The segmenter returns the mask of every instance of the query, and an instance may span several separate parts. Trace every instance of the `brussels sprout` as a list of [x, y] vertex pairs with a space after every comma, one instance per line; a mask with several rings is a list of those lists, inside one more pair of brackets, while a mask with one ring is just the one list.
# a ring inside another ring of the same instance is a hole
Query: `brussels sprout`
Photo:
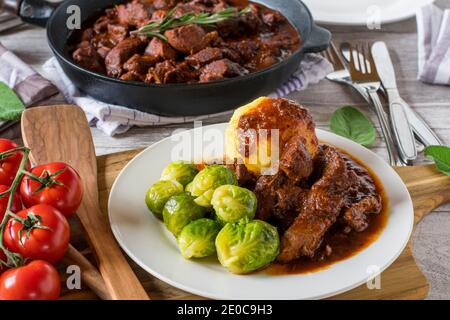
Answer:
[[176, 180], [184, 186], [192, 182], [194, 178], [197, 174], [198, 170], [194, 164], [183, 161], [177, 161], [168, 165], [163, 171], [161, 176], [161, 180]]
[[201, 171], [194, 179], [192, 183], [192, 187], [190, 187], [192, 195], [196, 197], [196, 203], [204, 207], [211, 207], [211, 199], [215, 189], [223, 185], [237, 185], [237, 180], [235, 175], [233, 171], [226, 167], [221, 165], [210, 165]]
[[231, 273], [242, 274], [248, 273], [254, 271], [263, 267], [275, 260], [279, 253], [280, 245], [279, 235], [276, 228], [265, 222], [259, 220], [255, 220], [248, 223], [243, 223], [227, 224], [219, 233], [216, 239], [216, 247], [219, 260], [222, 265]]
[[178, 238], [178, 243], [180, 251], [185, 259], [208, 257], [216, 253], [215, 243], [216, 237], [221, 229], [221, 225], [217, 222], [213, 220], [204, 218], [192, 222], [184, 227]]
[[157, 218], [162, 219], [162, 214], [164, 206], [170, 197], [178, 193], [183, 191], [183, 186], [175, 180], [161, 180], [157, 182], [147, 191], [145, 200], [148, 208]]
[[198, 205], [194, 202], [194, 197], [190, 194], [186, 192], [182, 192], [175, 195], [170, 198], [166, 203], [163, 210], [163, 219], [166, 226], [174, 235], [176, 238], [180, 234], [184, 227], [194, 220], [199, 219], [204, 217], [206, 210], [202, 207]]
[[219, 221], [226, 223], [232, 223], [239, 222], [240, 220], [245, 218], [249, 220], [253, 219], [255, 215], [257, 207], [257, 199], [255, 194], [251, 191], [247, 189], [231, 185], [225, 185], [219, 187], [214, 191], [211, 202]]
[[186, 184], [185, 191], [191, 193], [192, 193], [192, 188], [193, 184], [192, 182], [190, 183], [187, 185]]

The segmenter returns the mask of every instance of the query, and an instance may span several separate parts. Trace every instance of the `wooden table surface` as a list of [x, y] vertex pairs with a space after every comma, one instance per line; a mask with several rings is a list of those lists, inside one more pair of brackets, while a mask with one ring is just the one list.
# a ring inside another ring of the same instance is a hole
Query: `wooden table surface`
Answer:
[[[382, 26], [380, 30], [371, 31], [361, 27], [328, 27], [332, 32], [335, 43], [348, 40], [384, 40], [389, 47], [396, 70], [400, 92], [405, 99], [430, 125], [444, 141], [448, 145], [450, 145], [450, 87], [432, 86], [417, 81], [417, 39], [415, 18], [398, 23]], [[429, 299], [450, 299], [450, 205], [439, 209], [420, 224], [414, 238], [415, 243], [414, 248], [415, 255], [430, 283]], [[330, 114], [340, 106], [351, 105], [358, 107], [371, 117], [374, 123], [377, 123], [375, 115], [359, 97], [350, 89], [325, 80], [302, 92], [294, 93], [289, 97], [309, 107], [319, 128], [328, 130]], [[181, 126], [169, 126], [154, 128], [135, 128], [126, 133], [112, 139], [93, 127], [92, 131], [97, 153], [99, 155], [148, 146], [171, 134], [175, 129], [193, 127], [188, 124]], [[9, 33], [0, 34], [0, 41], [8, 48], [13, 51], [23, 60], [33, 66], [39, 71], [43, 63], [52, 55], [47, 43], [44, 29], [27, 26]], [[388, 159], [385, 145], [379, 136], [373, 151]], [[439, 0], [435, 2], [442, 8], [450, 8], [450, 0]], [[225, 117], [213, 122], [224, 122], [229, 120]], [[424, 163], [425, 159], [421, 158], [416, 164]]]

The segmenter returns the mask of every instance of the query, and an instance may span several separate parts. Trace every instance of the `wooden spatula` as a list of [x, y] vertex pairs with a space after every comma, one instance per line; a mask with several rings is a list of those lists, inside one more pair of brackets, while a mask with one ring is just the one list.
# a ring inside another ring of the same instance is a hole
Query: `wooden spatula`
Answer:
[[125, 259], [112, 234], [106, 216], [102, 214], [99, 205], [97, 179], [97, 162], [90, 129], [85, 115], [79, 107], [71, 105], [58, 105], [27, 109], [22, 116], [22, 132], [25, 145], [31, 148], [32, 159], [39, 164], [57, 161], [66, 162], [75, 168], [81, 176], [84, 186], [84, 195], [82, 203], [77, 213], [86, 232], [89, 241], [97, 259], [100, 272], [112, 299], [120, 299], [145, 300], [150, 299]]

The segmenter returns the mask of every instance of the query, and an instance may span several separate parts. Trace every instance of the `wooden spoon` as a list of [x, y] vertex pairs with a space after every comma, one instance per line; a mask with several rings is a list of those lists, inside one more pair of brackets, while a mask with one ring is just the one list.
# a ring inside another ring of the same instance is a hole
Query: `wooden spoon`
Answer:
[[[97, 172], [97, 162], [90, 129], [83, 111], [79, 107], [71, 105], [56, 105], [54, 106], [37, 107], [25, 110], [22, 116], [22, 132], [25, 145], [31, 148], [32, 159], [37, 163], [41, 164], [58, 161], [66, 162], [76, 169], [83, 181], [84, 189], [84, 197], [77, 214], [87, 234], [88, 239], [98, 262], [100, 272], [105, 282], [107, 290], [112, 299], [149, 300], [148, 296], [124, 257], [113, 236], [107, 219], [100, 209], [98, 197]], [[73, 254], [75, 249], [71, 248], [72, 258], [81, 266], [86, 266], [86, 261], [80, 260], [79, 254]]]

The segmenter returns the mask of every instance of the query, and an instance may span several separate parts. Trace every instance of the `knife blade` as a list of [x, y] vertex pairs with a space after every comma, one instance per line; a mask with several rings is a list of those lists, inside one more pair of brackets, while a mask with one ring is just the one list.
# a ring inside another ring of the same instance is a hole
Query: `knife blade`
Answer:
[[399, 154], [406, 163], [410, 163], [417, 158], [417, 150], [415, 144], [414, 138], [405, 107], [406, 103], [401, 97], [398, 91], [395, 72], [389, 53], [387, 46], [384, 42], [379, 41], [374, 43], [372, 47], [372, 55], [374, 59], [378, 74], [387, 94], [389, 103], [390, 118], [394, 136], [399, 148]]

